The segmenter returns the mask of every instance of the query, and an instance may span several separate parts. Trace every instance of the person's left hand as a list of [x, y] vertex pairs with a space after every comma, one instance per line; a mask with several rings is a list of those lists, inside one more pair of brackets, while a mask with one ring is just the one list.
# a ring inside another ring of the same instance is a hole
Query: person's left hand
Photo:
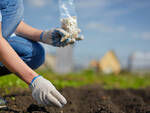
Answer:
[[[40, 38], [42, 42], [48, 44], [58, 47], [64, 47], [70, 44], [71, 44], [75, 43], [75, 39], [68, 38], [70, 37], [69, 33], [68, 33], [64, 30], [60, 28], [55, 28], [57, 29], [53, 29], [48, 31], [43, 31]], [[62, 40], [64, 41], [61, 41]]]

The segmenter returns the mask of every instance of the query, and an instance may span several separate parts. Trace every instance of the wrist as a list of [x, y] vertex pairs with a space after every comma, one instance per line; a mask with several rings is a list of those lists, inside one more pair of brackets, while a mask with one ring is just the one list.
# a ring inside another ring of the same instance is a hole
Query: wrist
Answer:
[[35, 76], [30, 83], [29, 86], [31, 86], [34, 81], [38, 78], [42, 76], [40, 75], [36, 76]]
[[40, 38], [41, 43], [43, 40], [44, 30], [42, 33], [41, 31]]
[[35, 72], [31, 72], [23, 74], [26, 76], [22, 79], [29, 85], [30, 84], [34, 77], [39, 76], [37, 75], [40, 75]]

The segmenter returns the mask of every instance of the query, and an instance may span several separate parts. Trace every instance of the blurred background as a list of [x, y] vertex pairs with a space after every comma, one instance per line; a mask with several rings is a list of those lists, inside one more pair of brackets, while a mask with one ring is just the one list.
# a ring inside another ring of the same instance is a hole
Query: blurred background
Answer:
[[[150, 0], [74, 0], [77, 14], [79, 29], [80, 27], [84, 35], [85, 39], [76, 43], [75, 45], [63, 48], [56, 48], [48, 45], [44, 45], [46, 52], [46, 60], [44, 64], [37, 71], [42, 75], [53, 82], [57, 87], [74, 86], [79, 86], [84, 84], [95, 83], [100, 83], [108, 88], [134, 88], [145, 87], [150, 86], [150, 45], [150, 12]], [[54, 28], [61, 27], [59, 7], [59, 0], [24, 0], [25, 10], [24, 17], [24, 21], [33, 27], [45, 30]], [[19, 85], [20, 86], [24, 86], [22, 82], [18, 78], [14, 78], [10, 76], [10, 81], [9, 86]], [[0, 84], [1, 87], [5, 86], [6, 77], [0, 78], [2, 82]], [[13, 78], [15, 82], [11, 82]]]
[[[77, 42], [74, 47], [70, 47], [62, 49], [55, 48], [48, 45], [44, 45], [49, 58], [51, 67], [55, 71], [65, 73], [70, 71], [74, 71], [86, 68], [93, 62], [99, 62], [105, 55], [108, 51], [113, 50], [114, 55], [117, 56], [117, 60], [119, 61], [121, 70], [139, 70], [139, 69], [147, 71], [150, 70], [150, 21], [149, 23], [150, 17], [150, 12], [149, 14], [150, 6], [150, 0], [112, 0], [75, 0], [75, 5], [77, 13], [78, 21], [79, 26], [83, 32], [85, 39], [84, 41]], [[48, 29], [59, 27], [61, 26], [60, 20], [60, 16], [58, 0], [25, 0], [25, 10], [24, 21], [34, 27], [45, 30]], [[112, 71], [111, 66], [104, 71]], [[58, 69], [62, 67], [64, 69]], [[50, 68], [49, 66], [46, 68]]]

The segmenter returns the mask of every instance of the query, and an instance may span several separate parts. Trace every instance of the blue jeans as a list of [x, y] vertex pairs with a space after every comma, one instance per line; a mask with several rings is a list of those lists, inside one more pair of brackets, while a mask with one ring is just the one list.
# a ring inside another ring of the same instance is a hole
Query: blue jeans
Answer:
[[[33, 69], [35, 69], [39, 67], [44, 62], [45, 58], [45, 52], [43, 47], [38, 43], [27, 39], [20, 36], [14, 35], [12, 35], [15, 31], [17, 27], [21, 21], [23, 17], [23, 9], [24, 11], [23, 4], [23, 0], [0, 0], [0, 8], [2, 16], [2, 33], [3, 37], [7, 40], [12, 47], [24, 62]], [[2, 65], [2, 63], [0, 63], [1, 67]]]

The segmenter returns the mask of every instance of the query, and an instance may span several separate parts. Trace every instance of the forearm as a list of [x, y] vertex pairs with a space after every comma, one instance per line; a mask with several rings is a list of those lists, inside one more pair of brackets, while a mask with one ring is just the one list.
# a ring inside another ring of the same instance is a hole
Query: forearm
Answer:
[[[53, 46], [58, 47], [64, 47], [70, 44], [76, 43], [75, 42], [76, 40], [72, 38], [68, 38], [70, 37], [70, 34], [64, 30], [60, 28], [57, 28], [46, 31], [40, 30], [32, 27], [26, 24], [22, 21], [18, 26], [16, 30], [16, 34], [31, 40], [35, 41], [39, 41]], [[43, 31], [43, 35], [42, 33]]]
[[43, 31], [32, 27], [28, 25], [22, 21], [18, 26], [16, 30], [16, 34], [24, 37], [34, 41], [40, 41], [40, 36]]
[[14, 73], [18, 76], [28, 84], [31, 82], [34, 77], [38, 75], [38, 74], [28, 67], [20, 58], [16, 53], [5, 39], [1, 36], [0, 37], [0, 60], [10, 71]]

